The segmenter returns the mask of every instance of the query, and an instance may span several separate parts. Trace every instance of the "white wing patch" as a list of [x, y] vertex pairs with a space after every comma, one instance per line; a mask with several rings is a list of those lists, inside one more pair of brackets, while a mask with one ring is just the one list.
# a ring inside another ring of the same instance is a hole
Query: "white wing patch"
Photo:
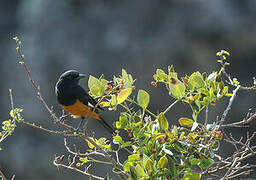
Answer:
[[89, 102], [88, 101], [88, 106], [92, 108], [94, 108], [94, 106]]

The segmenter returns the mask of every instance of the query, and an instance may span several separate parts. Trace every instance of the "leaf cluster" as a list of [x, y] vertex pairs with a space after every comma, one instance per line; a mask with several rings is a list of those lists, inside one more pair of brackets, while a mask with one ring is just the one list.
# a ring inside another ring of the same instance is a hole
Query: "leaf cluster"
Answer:
[[[215, 151], [219, 149], [219, 142], [222, 138], [222, 133], [216, 128], [216, 124], [206, 124], [205, 126], [197, 122], [199, 113], [205, 108], [209, 106], [214, 106], [223, 96], [231, 96], [228, 92], [228, 86], [226, 86], [221, 78], [221, 70], [213, 72], [211, 74], [195, 72], [180, 79], [174, 70], [173, 66], [169, 66], [167, 73], [158, 68], [153, 76], [154, 80], [151, 84], [156, 87], [159, 83], [163, 83], [166, 87], [170, 96], [174, 98], [177, 102], [182, 102], [189, 105], [192, 110], [192, 118], [183, 117], [178, 120], [180, 126], [173, 125], [169, 125], [171, 119], [168, 120], [165, 114], [170, 108], [156, 115], [148, 109], [150, 101], [150, 95], [144, 90], [138, 89], [136, 96], [132, 95], [135, 90], [133, 75], [127, 73], [124, 69], [119, 77], [114, 76], [112, 80], [107, 80], [102, 76], [98, 78], [91, 76], [89, 77], [88, 86], [90, 90], [90, 95], [99, 99], [99, 104], [103, 107], [107, 107], [111, 110], [115, 110], [120, 107], [121, 111], [120, 116], [118, 121], [114, 122], [114, 126], [120, 131], [125, 130], [130, 140], [126, 141], [117, 133], [113, 138], [113, 143], [118, 145], [118, 150], [113, 150], [110, 143], [104, 139], [93, 139], [102, 147], [107, 151], [118, 151], [124, 148], [128, 148], [132, 150], [134, 154], [129, 155], [126, 161], [120, 164], [120, 168], [115, 168], [115, 172], [122, 172], [128, 175], [130, 179], [168, 179], [200, 179], [202, 175], [200, 172], [204, 171], [214, 164]], [[92, 152], [94, 147], [89, 143]]]

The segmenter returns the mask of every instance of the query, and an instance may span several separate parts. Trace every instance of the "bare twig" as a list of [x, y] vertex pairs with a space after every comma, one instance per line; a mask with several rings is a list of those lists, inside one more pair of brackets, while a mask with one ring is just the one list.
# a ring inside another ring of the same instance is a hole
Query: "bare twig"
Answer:
[[72, 166], [73, 164], [71, 163], [70, 165], [66, 165], [61, 163], [58, 163], [60, 157], [55, 157], [55, 158], [53, 162], [54, 165], [59, 168], [60, 167], [67, 168], [65, 169], [70, 169], [74, 171], [78, 172], [92, 178], [100, 180], [105, 180], [103, 179], [105, 178], [101, 177], [88, 173], [87, 171], [83, 171], [79, 169]]
[[7, 180], [5, 176], [1, 170], [0, 171], [0, 176], [2, 179], [3, 180]]
[[231, 108], [233, 102], [236, 96], [237, 91], [239, 90], [240, 86], [238, 85], [235, 90], [234, 90], [232, 95], [229, 101], [229, 103], [227, 107], [223, 113], [223, 114], [219, 123], [219, 124], [221, 128], [222, 123], [223, 124], [228, 113]]
[[[61, 122], [62, 117], [58, 118], [57, 117], [53, 111], [47, 104], [41, 94], [39, 86], [38, 86], [32, 78], [30, 69], [27, 66], [24, 60], [24, 56], [21, 52], [21, 42], [17, 39], [19, 38], [13, 38], [16, 40], [17, 46], [17, 52], [21, 59], [20, 64], [22, 64], [27, 74], [29, 80], [32, 85], [36, 91], [39, 99], [47, 110], [51, 116], [54, 123], [57, 125], [66, 129], [70, 132], [75, 132], [75, 129], [71, 126], [70, 126], [64, 123], [66, 122]], [[89, 137], [86, 134], [86, 130], [84, 134], [80, 133], [73, 135], [69, 134], [65, 134], [69, 132], [63, 131], [64, 132], [54, 131], [50, 130], [37, 125], [26, 122], [27, 123], [22, 122], [25, 124], [32, 127], [37, 128], [46, 132], [54, 134], [59, 134], [67, 136], [78, 136], [88, 141], [95, 146], [95, 147], [99, 152], [103, 154], [105, 158], [109, 160], [114, 167], [120, 167], [120, 164], [119, 164], [112, 158], [110, 154], [109, 154], [101, 147]], [[94, 178], [100, 178], [102, 177], [92, 176], [86, 172], [84, 172], [78, 169], [68, 166], [62, 164], [58, 164], [57, 161], [58, 157], [57, 159], [56, 157], [53, 163], [58, 167], [60, 166], [77, 171]], [[122, 179], [126, 176], [122, 173], [122, 172], [118, 174]], [[99, 104], [98, 102], [94, 109], [94, 112]], [[74, 158], [73, 161], [71, 162], [74, 162]], [[76, 154], [75, 157], [77, 156]]]
[[25, 122], [27, 121], [22, 121], [22, 123], [33, 128], [39, 129], [48, 133], [57, 135], [70, 136], [79, 136], [78, 134], [72, 133], [69, 131], [60, 131], [52, 130], [44, 128], [41, 126], [37, 125], [33, 123]]
[[236, 158], [234, 159], [232, 164], [228, 170], [225, 174], [223, 178], [221, 178], [221, 180], [225, 180], [227, 176], [228, 176], [230, 172], [236, 164], [236, 163], [238, 159], [239, 158]]
[[205, 112], [205, 122], [204, 124], [205, 128], [208, 123], [208, 114], [209, 110], [207, 105], [206, 107]]
[[256, 119], [256, 112], [254, 113], [248, 113], [249, 115], [248, 119], [247, 117], [242, 120], [243, 121], [236, 122], [229, 124], [225, 124], [221, 125], [222, 128], [231, 127], [246, 127], [244, 126], [248, 127], [245, 125]]
[[[233, 86], [237, 87], [237, 85], [232, 81], [231, 77], [232, 76], [227, 73], [225, 67], [226, 69], [226, 66], [224, 62], [224, 60], [222, 56], [220, 56], [220, 58], [222, 61], [220, 63], [222, 67], [222, 72], [227, 79], [228, 79], [227, 83]], [[256, 86], [247, 87], [240, 85], [240, 90], [245, 90], [249, 91], [253, 90], [254, 91], [256, 90]], [[255, 82], [255, 77], [254, 80]]]
[[164, 114], [166, 114], [176, 103], [180, 101], [180, 99], [179, 99], [175, 101], [170, 105], [169, 105], [163, 113]]
[[96, 151], [83, 153], [77, 152], [72, 151], [70, 148], [71, 147], [68, 147], [66, 138], [64, 138], [64, 144], [67, 150], [70, 154], [81, 156], [97, 155], [103, 156], [105, 155], [101, 153]]

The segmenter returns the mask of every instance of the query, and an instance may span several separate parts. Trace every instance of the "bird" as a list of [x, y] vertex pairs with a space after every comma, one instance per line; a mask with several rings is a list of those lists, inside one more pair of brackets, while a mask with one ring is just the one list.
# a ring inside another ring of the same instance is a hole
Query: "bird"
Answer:
[[79, 124], [77, 129], [79, 129], [79, 127], [81, 123], [85, 117], [91, 117], [101, 123], [106, 130], [113, 135], [115, 132], [113, 128], [98, 114], [98, 110], [104, 110], [99, 106], [95, 109], [96, 104], [97, 106], [97, 101], [89, 95], [83, 87], [79, 85], [79, 80], [86, 77], [86, 75], [82, 74], [75, 70], [68, 70], [63, 73], [59, 78], [55, 86], [55, 92], [57, 99], [57, 100], [61, 107], [63, 109], [69, 113], [75, 118], [82, 118], [81, 122]]

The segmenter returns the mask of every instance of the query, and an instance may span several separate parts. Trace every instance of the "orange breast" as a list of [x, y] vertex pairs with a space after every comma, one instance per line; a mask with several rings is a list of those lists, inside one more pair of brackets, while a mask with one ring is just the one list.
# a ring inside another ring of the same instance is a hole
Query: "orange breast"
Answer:
[[93, 112], [91, 107], [89, 107], [78, 100], [72, 105], [68, 106], [61, 105], [62, 108], [73, 115], [75, 117], [84, 117], [89, 116], [99, 120], [101, 119], [97, 113]]

